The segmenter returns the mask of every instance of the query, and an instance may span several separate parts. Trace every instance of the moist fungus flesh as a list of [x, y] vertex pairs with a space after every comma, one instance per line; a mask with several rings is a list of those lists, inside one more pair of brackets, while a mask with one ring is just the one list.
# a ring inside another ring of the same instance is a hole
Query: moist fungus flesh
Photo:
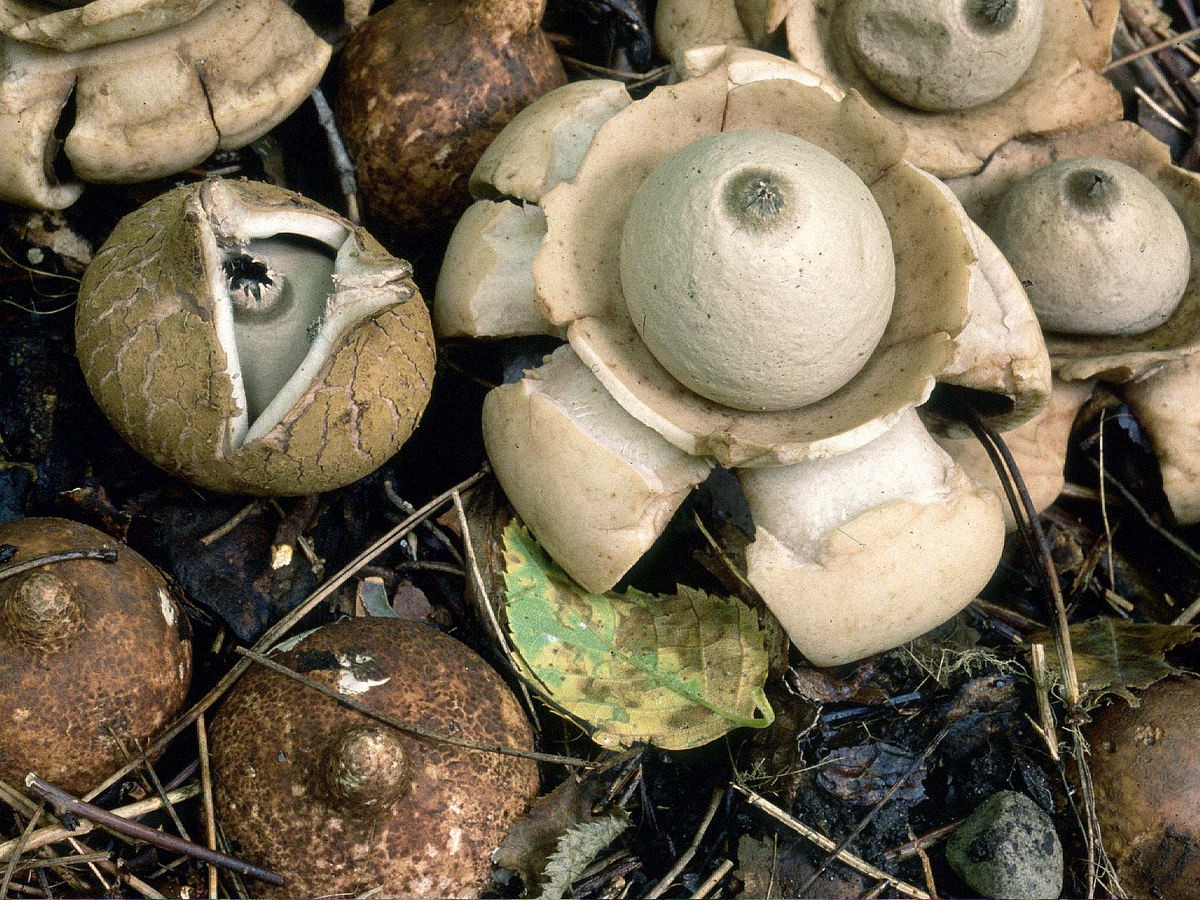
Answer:
[[[211, 733], [215, 801], [221, 824], [245, 857], [284, 875], [282, 888], [255, 887], [272, 897], [359, 895], [373, 891], [385, 896], [474, 897], [486, 888], [492, 853], [512, 822], [530, 804], [538, 788], [537, 764], [528, 759], [457, 746], [395, 730], [277, 673], [255, 668], [241, 678], [214, 716]], [[399, 619], [356, 619], [319, 628], [272, 659], [413, 727], [473, 742], [532, 750], [532, 731], [516, 699], [493, 669], [467, 647], [427, 626]]]
[[81, 794], [91, 790], [125, 762], [129, 751], [148, 743], [173, 719], [185, 699], [190, 681], [192, 656], [187, 624], [167, 582], [155, 568], [133, 550], [84, 524], [56, 518], [26, 518], [0, 524], [0, 543], [16, 546], [15, 563], [67, 551], [114, 551], [116, 560], [72, 559], [44, 564], [0, 583], [0, 779], [19, 786], [30, 771], [65, 790]]
[[125, 439], [162, 468], [214, 490], [262, 494], [311, 494], [347, 484], [383, 464], [412, 432], [429, 398], [434, 356], [430, 319], [405, 261], [390, 256], [366, 232], [332, 212], [289, 191], [257, 183], [213, 180], [165, 193], [121, 221], [84, 275], [76, 316], [77, 352], [92, 394]]

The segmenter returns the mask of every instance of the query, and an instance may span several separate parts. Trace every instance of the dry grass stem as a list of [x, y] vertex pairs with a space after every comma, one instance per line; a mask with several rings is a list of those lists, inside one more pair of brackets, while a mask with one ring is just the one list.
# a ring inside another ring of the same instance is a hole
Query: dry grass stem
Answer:
[[[206, 844], [210, 850], [218, 850], [215, 812], [214, 807], [209, 751], [205, 717], [202, 713], [196, 721], [202, 807]], [[219, 895], [217, 868], [210, 863], [207, 867], [207, 887], [210, 900], [215, 900]]]
[[703, 900], [709, 896], [734, 867], [734, 863], [728, 859], [722, 859], [718, 866], [691, 896], [691, 900]]
[[1046, 744], [1050, 757], [1057, 762], [1061, 759], [1059, 748], [1060, 744], [1055, 720], [1050, 700], [1051, 680], [1047, 665], [1045, 653], [1045, 644], [1033, 643], [1030, 648], [1031, 673], [1035, 688], [1035, 692], [1040, 724], [1039, 730]]
[[44, 800], [38, 807], [34, 815], [30, 817], [26, 826], [17, 840], [16, 845], [9, 858], [3, 877], [0, 881], [0, 900], [5, 900], [9, 892], [9, 887], [11, 883], [21, 856], [27, 849], [30, 838], [36, 827], [44, 808]]
[[224, 523], [212, 531], [200, 538], [200, 543], [205, 546], [209, 546], [230, 533], [248, 517], [259, 509], [262, 503], [262, 499], [255, 499], [248, 503]]
[[656, 900], [664, 894], [674, 881], [690, 863], [696, 854], [703, 837], [720, 807], [722, 799], [726, 796], [726, 788], [722, 787], [715, 790], [712, 795], [709, 806], [688, 847], [667, 872], [644, 896], [649, 900]]
[[835, 853], [838, 860], [858, 872], [870, 878], [883, 880], [886, 884], [902, 894], [915, 900], [931, 900], [930, 895], [923, 890], [893, 876], [844, 849], [839, 849], [834, 841], [796, 819], [774, 804], [744, 785], [734, 782], [731, 787], [743, 794], [751, 806], [761, 810], [799, 835], [826, 851]]
[[331, 698], [346, 707], [403, 732], [422, 738], [478, 751], [496, 753], [530, 759], [542, 762], [585, 768], [596, 768], [596, 763], [578, 758], [553, 754], [548, 754], [474, 741], [439, 733], [404, 722], [394, 717], [371, 708], [331, 688], [254, 651], [238, 647], [237, 652], [252, 661]]

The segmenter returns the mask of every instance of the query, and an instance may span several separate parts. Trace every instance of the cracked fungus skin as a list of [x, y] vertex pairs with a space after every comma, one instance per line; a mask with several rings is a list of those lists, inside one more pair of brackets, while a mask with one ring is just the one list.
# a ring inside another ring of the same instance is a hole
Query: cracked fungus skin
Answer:
[[[345, 731], [371, 723], [367, 718], [292, 680], [262, 668], [253, 668], [238, 682], [214, 719], [210, 734], [217, 816], [239, 855], [281, 873], [286, 881], [279, 889], [257, 883], [251, 890], [270, 897], [357, 895], [375, 889], [380, 896], [473, 897], [486, 888], [491, 854], [515, 817], [524, 812], [538, 790], [537, 765], [530, 760], [466, 749], [391, 732], [406, 754], [412, 775], [409, 790], [389, 804], [363, 810], [330, 798], [325, 774], [331, 767], [324, 753]], [[424, 625], [397, 619], [356, 619], [320, 628], [294, 647], [272, 658], [379, 710], [424, 729], [527, 750], [533, 747], [532, 731], [518, 703], [501, 679], [480, 657], [455, 640]]]
[[[84, 794], [127, 760], [114, 736], [129, 750], [149, 742], [176, 715], [185, 698], [191, 675], [191, 647], [184, 619], [161, 574], [141, 556], [93, 528], [63, 519], [29, 518], [0, 524], [0, 543], [18, 546], [13, 562], [67, 550], [96, 550], [117, 547], [116, 562], [84, 559], [51, 564], [0, 582], [0, 779], [18, 786], [30, 770], [67, 791]], [[13, 627], [14, 596], [25, 579], [52, 575], [76, 598], [82, 608], [70, 633], [58, 633], [50, 647], [37, 647], [27, 632]]]
[[[87, 271], [81, 285], [76, 321], [77, 355], [94, 398], [117, 429], [136, 450], [166, 470], [203, 487], [226, 492], [266, 495], [303, 495], [341, 487], [373, 471], [394, 454], [414, 430], [429, 399], [436, 355], [428, 312], [405, 263], [390, 256], [369, 234], [328, 210], [289, 191], [260, 183], [211, 181], [170, 191], [124, 218]], [[310, 341], [317, 325], [330, 329], [324, 357], [306, 358], [306, 377], [292, 381], [294, 401], [273, 412], [274, 425], [252, 421], [246, 434], [246, 399], [239, 395], [219, 326], [220, 263], [205, 257], [206, 234], [215, 233], [218, 245], [237, 246], [247, 229], [261, 231], [277, 220], [345, 235], [333, 276], [322, 318], [309, 329]], [[347, 321], [345, 309], [367, 311]], [[341, 321], [335, 333], [327, 323]]]

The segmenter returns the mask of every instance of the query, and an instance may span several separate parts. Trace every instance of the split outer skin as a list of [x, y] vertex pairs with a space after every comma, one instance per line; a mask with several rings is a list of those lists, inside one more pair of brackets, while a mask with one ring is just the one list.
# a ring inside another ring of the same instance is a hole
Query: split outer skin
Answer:
[[540, 26], [545, 0], [464, 0], [448, 3], [431, 0], [399, 0], [370, 17], [352, 37], [344, 52], [336, 106], [337, 120], [356, 170], [360, 190], [370, 222], [402, 234], [435, 233], [451, 224], [468, 204], [467, 177], [491, 140], [528, 102], [567, 81], [561, 63]]
[[[217, 816], [242, 856], [284, 875], [283, 887], [255, 886], [267, 897], [358, 895], [375, 888], [382, 896], [475, 897], [485, 889], [491, 868], [490, 854], [538, 791], [537, 765], [532, 760], [468, 749], [388, 730], [402, 748], [412, 775], [409, 789], [394, 801], [367, 811], [330, 800], [322, 785], [328, 763], [321, 750], [346, 729], [377, 723], [280, 674], [256, 667], [242, 677], [214, 716], [210, 737]], [[348, 685], [355, 700], [416, 727], [473, 741], [532, 750], [532, 731], [515, 697], [496, 673], [470, 649], [430, 627], [400, 619], [356, 619], [320, 628], [272, 659], [332, 687]]]
[[[217, 150], [243, 147], [279, 123], [307, 98], [323, 73], [332, 51], [283, 0], [95, 0], [80, 7], [60, 10], [25, 2], [7, 2], [0, 14], [0, 199], [40, 208], [65, 208], [83, 191], [81, 182], [132, 183], [169, 175], [197, 164]], [[61, 150], [70, 164], [71, 178], [61, 182], [52, 175], [56, 128], [72, 93], [75, 101], [74, 119]]]
[[[163, 576], [136, 552], [91, 527], [63, 519], [29, 518], [0, 524], [0, 543], [18, 546], [13, 562], [70, 550], [117, 549], [116, 562], [82, 558], [49, 564], [0, 583], [0, 777], [7, 783], [20, 786], [30, 771], [71, 793], [84, 794], [120, 767], [137, 746], [147, 744], [173, 719], [185, 699], [190, 680], [192, 656], [186, 621]], [[59, 578], [83, 608], [78, 631], [69, 630], [46, 649], [38, 649], [14, 634], [11, 621], [14, 594], [25, 579], [46, 573]]]
[[1084, 732], [1091, 749], [1090, 765], [1098, 818], [1105, 849], [1114, 863], [1124, 896], [1184, 900], [1193, 896], [1200, 881], [1200, 819], [1196, 797], [1200, 796], [1200, 760], [1195, 751], [1196, 724], [1200, 719], [1200, 683], [1193, 678], [1171, 678], [1155, 683], [1139, 696], [1141, 706], [1134, 708], [1119, 700], [1099, 712]]
[[[161, 467], [202, 486], [223, 492], [268, 495], [304, 495], [340, 487], [373, 471], [395, 453], [415, 428], [430, 395], [435, 355], [429, 314], [404, 262], [391, 256], [361, 228], [293, 192], [259, 182], [207, 182], [174, 189], [124, 218], [84, 274], [76, 315], [77, 355], [92, 394], [113, 425], [134, 448]], [[345, 232], [348, 269], [334, 276], [325, 319], [328, 323], [336, 310], [367, 297], [369, 315], [344, 325], [299, 397], [268, 432], [235, 447], [234, 423], [244, 411], [229, 375], [229, 361], [215, 327], [211, 264], [200, 251], [209, 228], [222, 238], [241, 230], [237, 209], [262, 217], [310, 216], [323, 227]], [[205, 192], [231, 193], [238, 199], [205, 207]]]
[[995, 99], [964, 111], [943, 113], [925, 112], [894, 101], [875, 87], [859, 68], [841, 33], [840, 0], [792, 0], [785, 22], [787, 41], [793, 60], [844, 90], [855, 89], [881, 114], [902, 126], [909, 136], [908, 159], [930, 173], [943, 179], [976, 171], [996, 148], [1011, 137], [1084, 128], [1102, 121], [1119, 119], [1123, 113], [1117, 89], [1099, 72], [1110, 59], [1112, 38], [1119, 9], [1119, 0], [1094, 0], [1087, 9], [1081, 0], [1046, 0], [1041, 43], [1026, 72], [1013, 87]]
[[1171, 165], [1168, 147], [1132, 122], [1104, 123], [1089, 130], [1010, 142], [999, 149], [978, 174], [946, 182], [975, 221], [986, 223], [1005, 192], [1024, 176], [1054, 161], [1082, 157], [1099, 157], [1117, 160], [1137, 170], [1161, 190], [1184, 224], [1191, 256], [1190, 275], [1183, 296], [1173, 314], [1161, 325], [1139, 335], [1097, 336], [1045, 335], [1055, 374], [1064, 381], [1097, 378], [1118, 384], [1138, 377], [1163, 364], [1200, 351], [1200, 176]]

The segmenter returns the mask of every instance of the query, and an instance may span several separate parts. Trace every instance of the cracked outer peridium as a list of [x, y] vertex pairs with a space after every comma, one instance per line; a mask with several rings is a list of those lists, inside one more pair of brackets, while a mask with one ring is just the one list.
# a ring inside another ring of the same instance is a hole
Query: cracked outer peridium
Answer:
[[[166, 470], [207, 488], [235, 493], [297, 495], [331, 490], [370, 473], [394, 454], [413, 431], [429, 399], [434, 367], [434, 345], [428, 311], [411, 278], [408, 264], [391, 256], [361, 228], [293, 192], [261, 183], [211, 181], [171, 190], [123, 219], [83, 277], [76, 316], [77, 354], [94, 398], [117, 429], [136, 450]], [[307, 355], [288, 384], [289, 402], [269, 405], [254, 422], [248, 421], [244, 394], [239, 390], [237, 361], [222, 339], [229, 302], [215, 245], [280, 235], [305, 235], [337, 254], [325, 314]]]
[[[134, 4], [98, 0], [79, 8], [53, 11], [28, 3], [6, 3], [0, 14], [0, 200], [41, 208], [65, 208], [83, 191], [80, 182], [131, 183], [168, 175], [197, 164], [216, 150], [243, 147], [279, 123], [311, 93], [324, 71], [332, 51], [283, 0], [148, 0]], [[70, 126], [61, 147], [72, 173], [60, 181], [57, 131]]]
[[[258, 667], [246, 673], [226, 698], [212, 723], [211, 742], [215, 801], [221, 823], [247, 856], [285, 876], [282, 888], [254, 885], [260, 896], [361, 896], [372, 887], [391, 897], [475, 897], [487, 888], [491, 854], [514, 819], [526, 809], [539, 788], [536, 762], [393, 732], [409, 768], [408, 788], [379, 803], [351, 805], [328, 793], [329, 744], [350, 729], [371, 723], [367, 718], [291, 679]], [[531, 728], [512, 692], [482, 658], [457, 641], [425, 625], [396, 618], [360, 618], [322, 627], [274, 658], [326, 686], [337, 687], [354, 660], [371, 660], [374, 685], [356, 697], [364, 705], [416, 727], [477, 742], [529, 750], [534, 746]]]
[[18, 547], [15, 563], [62, 551], [96, 551], [117, 548], [116, 560], [72, 559], [46, 565], [0, 582], [0, 610], [4, 610], [24, 579], [50, 573], [77, 599], [83, 615], [77, 633], [48, 650], [23, 645], [0, 617], [0, 779], [19, 785], [30, 770], [68, 791], [84, 794], [128, 759], [123, 751], [145, 745], [171, 720], [182, 705], [190, 682], [192, 657], [186, 618], [182, 616], [163, 576], [141, 556], [92, 527], [59, 518], [26, 518], [0, 524], [0, 542]]

